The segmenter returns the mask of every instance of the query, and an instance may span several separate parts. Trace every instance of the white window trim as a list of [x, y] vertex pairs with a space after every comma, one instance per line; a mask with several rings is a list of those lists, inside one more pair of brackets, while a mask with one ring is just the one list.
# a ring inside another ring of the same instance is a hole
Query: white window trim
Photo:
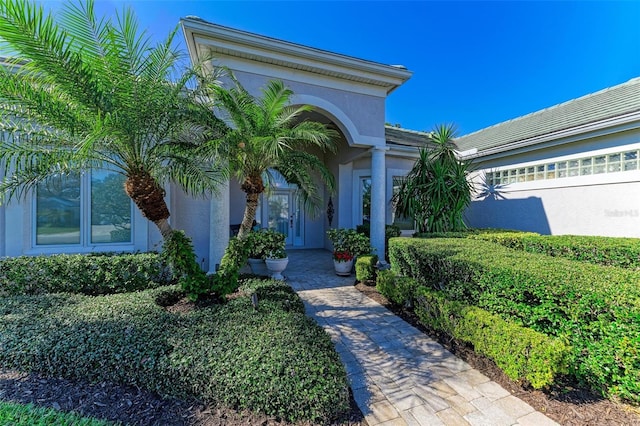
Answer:
[[[29, 240], [28, 248], [24, 251], [24, 255], [89, 253], [94, 252], [123, 252], [144, 251], [148, 250], [148, 224], [148, 220], [144, 218], [138, 209], [131, 200], [131, 242], [121, 243], [91, 243], [90, 239], [91, 227], [91, 219], [88, 214], [89, 209], [91, 186], [91, 172], [83, 172], [81, 176], [81, 196], [80, 213], [81, 217], [80, 230], [80, 244], [56, 244], [40, 245], [36, 244], [36, 234], [37, 226], [36, 222], [37, 198], [35, 191], [31, 192], [27, 198], [30, 202], [25, 203], [26, 222], [30, 225], [25, 236]], [[171, 200], [167, 199], [168, 206]]]
[[361, 184], [361, 180], [368, 177], [371, 178], [371, 169], [359, 169], [353, 171], [352, 203], [352, 223], [354, 227], [362, 224], [362, 201]]

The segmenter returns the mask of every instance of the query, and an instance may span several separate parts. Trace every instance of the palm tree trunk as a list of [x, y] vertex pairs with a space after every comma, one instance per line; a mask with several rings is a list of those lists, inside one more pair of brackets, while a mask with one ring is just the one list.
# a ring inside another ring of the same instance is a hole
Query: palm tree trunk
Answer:
[[238, 235], [238, 239], [243, 239], [251, 230], [253, 227], [253, 223], [255, 219], [258, 203], [259, 193], [247, 193], [246, 198], [246, 204], [243, 218]]
[[164, 240], [166, 240], [172, 235], [173, 231], [168, 221], [170, 213], [164, 199], [165, 191], [152, 176], [145, 172], [129, 175], [124, 184], [124, 189], [127, 194], [134, 202], [144, 217], [153, 222], [158, 228]]
[[247, 176], [241, 186], [241, 188], [246, 194], [246, 204], [243, 218], [237, 238], [242, 239], [250, 232], [253, 227], [253, 223], [255, 219], [259, 196], [265, 189], [261, 175], [253, 175]]

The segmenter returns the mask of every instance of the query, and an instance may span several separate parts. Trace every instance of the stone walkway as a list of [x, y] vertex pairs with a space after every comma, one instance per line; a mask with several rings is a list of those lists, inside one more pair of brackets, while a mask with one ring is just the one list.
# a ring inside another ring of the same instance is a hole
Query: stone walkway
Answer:
[[453, 355], [436, 342], [353, 287], [354, 277], [343, 278], [335, 276], [330, 252], [322, 250], [289, 251], [289, 265], [284, 274], [305, 303], [307, 314], [316, 320], [329, 333], [344, 364], [358, 405], [370, 426], [413, 425], [524, 425], [541, 426], [557, 424], [464, 362]]

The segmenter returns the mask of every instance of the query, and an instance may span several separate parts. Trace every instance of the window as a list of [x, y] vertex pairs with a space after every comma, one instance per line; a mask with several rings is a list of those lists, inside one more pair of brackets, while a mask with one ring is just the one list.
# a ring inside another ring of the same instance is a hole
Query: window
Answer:
[[360, 184], [361, 192], [361, 210], [362, 214], [361, 221], [362, 224], [366, 224], [370, 223], [371, 211], [371, 186], [372, 182], [370, 177], [363, 177]]
[[497, 171], [486, 173], [486, 179], [487, 185], [500, 185], [550, 179], [557, 179], [571, 177], [586, 176], [596, 174], [612, 173], [629, 171], [640, 170], [640, 150], [629, 151], [595, 156], [572, 160], [562, 161], [557, 162]]
[[[394, 206], [392, 214], [392, 224], [398, 226], [402, 230], [415, 230], [415, 224], [413, 218], [404, 216], [397, 213]], [[393, 176], [392, 181], [393, 188], [392, 186], [393, 195], [395, 196], [399, 191], [406, 178], [403, 176]]]
[[132, 215], [132, 202], [124, 191], [123, 186], [125, 177], [116, 173], [95, 169], [92, 173], [53, 177], [38, 185], [35, 198], [35, 246], [68, 245], [84, 247], [101, 244], [132, 243], [131, 223]]

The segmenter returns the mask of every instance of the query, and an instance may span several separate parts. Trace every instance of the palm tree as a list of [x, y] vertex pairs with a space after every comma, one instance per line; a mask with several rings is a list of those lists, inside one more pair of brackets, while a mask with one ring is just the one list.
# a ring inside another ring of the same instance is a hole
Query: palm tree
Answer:
[[412, 217], [416, 221], [419, 232], [437, 232], [458, 231], [466, 228], [463, 219], [463, 214], [471, 200], [472, 187], [467, 178], [471, 163], [459, 160], [456, 155], [456, 146], [453, 140], [456, 135], [456, 127], [450, 124], [436, 126], [433, 131], [429, 134], [426, 146], [420, 149], [419, 157], [403, 182], [398, 192], [394, 195], [393, 200], [397, 213], [407, 217]]
[[274, 171], [279, 173], [288, 183], [297, 185], [299, 195], [308, 211], [318, 213], [322, 200], [316, 178], [317, 176], [333, 192], [335, 185], [334, 177], [318, 157], [305, 150], [311, 147], [316, 147], [323, 151], [336, 152], [334, 142], [338, 135], [336, 131], [321, 123], [302, 119], [302, 114], [311, 110], [310, 106], [290, 106], [290, 99], [293, 92], [280, 81], [272, 80], [263, 88], [261, 97], [257, 98], [250, 95], [236, 80], [234, 85], [228, 89], [217, 87], [215, 91], [220, 111], [225, 114], [232, 128], [225, 136], [221, 145], [227, 148], [225, 158], [229, 158], [229, 167], [241, 184], [241, 188], [246, 194], [246, 206], [238, 236], [241, 240], [252, 228], [260, 195], [265, 191], [267, 185], [275, 180]]
[[[172, 46], [177, 27], [162, 43], [152, 45], [146, 33], [139, 31], [135, 15], [129, 8], [116, 15], [115, 21], [96, 18], [93, 1], [66, 4], [58, 21], [43, 12], [43, 8], [24, 0], [3, 0], [0, 4], [0, 53], [17, 59], [8, 59], [0, 71], [0, 169], [3, 174], [0, 190], [8, 199], [20, 198], [51, 177], [70, 175], [95, 168], [103, 168], [125, 176], [124, 190], [146, 218], [156, 224], [166, 241], [174, 233], [168, 222], [170, 213], [164, 199], [164, 184], [175, 183], [189, 194], [202, 194], [215, 189], [228, 176], [213, 161], [205, 162], [198, 153], [205, 142], [219, 139], [228, 127], [212, 113], [211, 88], [217, 84], [216, 75], [202, 73], [202, 63], [178, 75], [178, 68], [186, 56]], [[210, 141], [207, 146], [209, 158], [213, 146]]]

